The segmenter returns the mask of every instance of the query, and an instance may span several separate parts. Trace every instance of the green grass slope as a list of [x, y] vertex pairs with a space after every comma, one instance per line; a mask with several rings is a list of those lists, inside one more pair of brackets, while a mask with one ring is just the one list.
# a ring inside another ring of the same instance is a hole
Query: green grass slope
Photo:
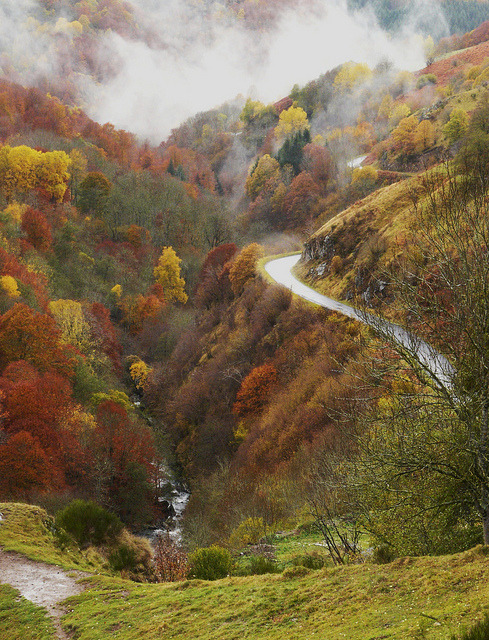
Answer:
[[95, 640], [115, 638], [122, 640], [163, 640], [167, 638], [210, 640], [230, 640], [245, 638], [265, 640], [305, 640], [310, 638], [359, 640], [420, 638], [447, 639], [482, 618], [489, 599], [489, 558], [482, 547], [458, 555], [432, 558], [404, 558], [383, 566], [367, 564], [311, 571], [303, 568], [288, 569], [284, 574], [225, 579], [217, 582], [190, 581], [166, 585], [145, 585], [107, 578], [91, 578], [91, 590], [69, 600], [71, 612], [62, 619], [66, 629], [78, 640]]
[[[75, 546], [60, 542], [56, 535], [52, 520], [44, 509], [36, 506], [19, 503], [0, 503], [0, 513], [2, 517], [0, 524], [0, 548], [6, 551], [18, 552], [33, 560], [57, 565], [65, 569], [73, 569], [87, 571], [92, 573], [103, 570], [103, 562], [100, 556], [92, 549], [81, 551]], [[0, 639], [4, 638], [0, 634]]]
[[7, 585], [0, 584], [0, 639], [5, 640], [51, 640], [56, 637], [54, 627], [52, 623], [49, 619], [45, 610], [20, 597], [19, 592]]

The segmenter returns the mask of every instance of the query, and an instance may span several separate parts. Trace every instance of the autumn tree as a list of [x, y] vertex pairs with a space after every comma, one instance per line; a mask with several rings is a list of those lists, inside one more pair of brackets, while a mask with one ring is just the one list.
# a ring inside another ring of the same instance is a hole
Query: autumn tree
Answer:
[[318, 187], [308, 172], [301, 172], [292, 182], [283, 202], [283, 207], [285, 218], [283, 222], [283, 228], [297, 228], [312, 218], [319, 198], [319, 191]]
[[413, 115], [402, 119], [392, 133], [392, 136], [396, 152], [404, 156], [408, 156], [413, 155], [416, 149], [415, 135], [419, 122], [417, 118]]
[[25, 431], [21, 431], [8, 438], [6, 442], [0, 445], [0, 493], [5, 497], [24, 496], [34, 489], [45, 489], [56, 484], [53, 475], [53, 470], [48, 457], [35, 437]]
[[416, 152], [420, 153], [434, 146], [436, 138], [436, 128], [434, 124], [428, 120], [422, 120], [417, 127], [414, 133], [414, 143]]
[[246, 192], [249, 197], [253, 199], [257, 197], [268, 181], [279, 178], [280, 172], [280, 166], [278, 161], [267, 154], [260, 157], [260, 158], [250, 172], [246, 182]]
[[26, 432], [38, 440], [44, 451], [54, 459], [62, 467], [61, 459], [62, 453], [60, 445], [61, 441], [62, 424], [73, 407], [71, 383], [59, 375], [49, 372], [42, 374], [35, 372], [28, 378], [16, 379], [12, 380], [7, 369], [7, 374], [0, 379], [0, 385], [5, 395], [4, 407], [5, 413], [4, 430], [11, 435], [21, 432]]
[[255, 277], [256, 273], [257, 261], [263, 256], [263, 248], [258, 243], [253, 243], [242, 249], [232, 264], [229, 274], [229, 278], [234, 295], [240, 295], [248, 281]]
[[0, 277], [0, 286], [5, 294], [10, 298], [15, 298], [20, 296], [20, 294], [17, 283], [16, 279], [9, 275], [5, 275]]
[[311, 143], [304, 146], [303, 151], [302, 163], [301, 168], [309, 173], [323, 194], [327, 191], [329, 183], [334, 176], [334, 164], [332, 156], [330, 152], [326, 147]]
[[185, 291], [185, 282], [181, 275], [181, 270], [180, 268], [181, 260], [171, 246], [165, 248], [164, 246], [157, 265], [154, 269], [153, 274], [157, 282], [162, 286], [165, 298], [170, 302], [179, 302], [183, 304], [187, 302], [188, 297]]
[[343, 65], [334, 80], [333, 86], [336, 91], [340, 93], [351, 91], [357, 86], [367, 82], [372, 78], [372, 72], [367, 64], [348, 62]]
[[274, 131], [276, 139], [282, 141], [299, 133], [304, 133], [310, 129], [310, 127], [306, 113], [302, 108], [291, 106], [290, 108], [282, 111], [279, 116], [279, 122]]
[[209, 306], [213, 303], [225, 299], [230, 290], [229, 269], [224, 269], [225, 266], [237, 252], [237, 246], [233, 243], [227, 243], [216, 247], [209, 252], [206, 257], [202, 266], [199, 276], [199, 280], [196, 291], [196, 299], [198, 304], [202, 306]]
[[21, 228], [25, 235], [28, 243], [37, 250], [42, 253], [49, 251], [52, 245], [52, 237], [51, 228], [45, 216], [42, 212], [28, 207], [22, 217]]
[[71, 351], [59, 343], [61, 333], [57, 327], [54, 319], [46, 314], [35, 312], [24, 304], [17, 303], [0, 317], [0, 367], [2, 371], [9, 363], [19, 360], [25, 360], [41, 371], [54, 370], [68, 376], [72, 371], [72, 362]]
[[243, 380], [236, 396], [236, 400], [233, 406], [233, 412], [240, 417], [245, 417], [258, 412], [267, 402], [272, 392], [277, 384], [277, 372], [274, 364], [264, 364], [253, 369]]
[[23, 195], [37, 188], [44, 190], [51, 199], [61, 202], [65, 193], [69, 176], [68, 169], [71, 162], [69, 157], [64, 151], [55, 151], [43, 153], [24, 145], [13, 147], [6, 145], [0, 148], [0, 189], [8, 201], [17, 195]]
[[443, 133], [450, 144], [452, 144], [461, 138], [465, 133], [468, 127], [469, 119], [467, 112], [460, 108], [454, 108], [451, 113], [449, 120], [443, 128]]
[[97, 501], [116, 512], [125, 522], [140, 526], [151, 518], [151, 506], [154, 496], [150, 481], [156, 457], [154, 439], [149, 428], [135, 421], [120, 404], [108, 400], [100, 404], [96, 413], [97, 428], [90, 434], [90, 453], [92, 461], [92, 472], [95, 494]]

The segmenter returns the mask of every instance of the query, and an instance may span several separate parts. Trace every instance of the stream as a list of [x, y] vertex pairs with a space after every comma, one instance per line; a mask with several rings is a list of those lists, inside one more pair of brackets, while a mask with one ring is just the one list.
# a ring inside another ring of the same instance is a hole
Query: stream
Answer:
[[162, 517], [157, 525], [146, 529], [141, 533], [151, 541], [160, 534], [168, 533], [173, 541], [178, 544], [182, 541], [182, 532], [181, 523], [184, 512], [190, 497], [190, 493], [182, 481], [178, 480], [170, 467], [166, 465], [160, 468], [160, 472], [164, 479], [160, 484], [159, 489], [160, 494], [158, 500], [161, 507]]

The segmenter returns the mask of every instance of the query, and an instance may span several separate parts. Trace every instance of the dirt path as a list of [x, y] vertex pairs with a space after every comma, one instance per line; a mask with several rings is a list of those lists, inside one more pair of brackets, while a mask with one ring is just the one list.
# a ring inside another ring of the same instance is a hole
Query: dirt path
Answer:
[[[19, 554], [4, 551], [0, 548], [0, 582], [10, 585], [18, 590], [23, 597], [40, 606], [45, 607], [52, 618], [56, 629], [57, 637], [61, 640], [70, 640], [60, 625], [60, 619], [64, 612], [59, 603], [70, 596], [80, 593], [85, 587], [76, 582], [77, 577], [71, 577], [63, 570], [55, 566], [32, 561]], [[80, 577], [88, 575], [78, 572], [69, 572]]]

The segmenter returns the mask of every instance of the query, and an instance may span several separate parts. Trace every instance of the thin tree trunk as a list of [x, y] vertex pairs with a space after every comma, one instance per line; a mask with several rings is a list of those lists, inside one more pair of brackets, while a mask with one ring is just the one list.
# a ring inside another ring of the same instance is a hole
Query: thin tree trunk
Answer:
[[484, 517], [483, 520], [483, 537], [484, 545], [489, 545], [489, 510]]

